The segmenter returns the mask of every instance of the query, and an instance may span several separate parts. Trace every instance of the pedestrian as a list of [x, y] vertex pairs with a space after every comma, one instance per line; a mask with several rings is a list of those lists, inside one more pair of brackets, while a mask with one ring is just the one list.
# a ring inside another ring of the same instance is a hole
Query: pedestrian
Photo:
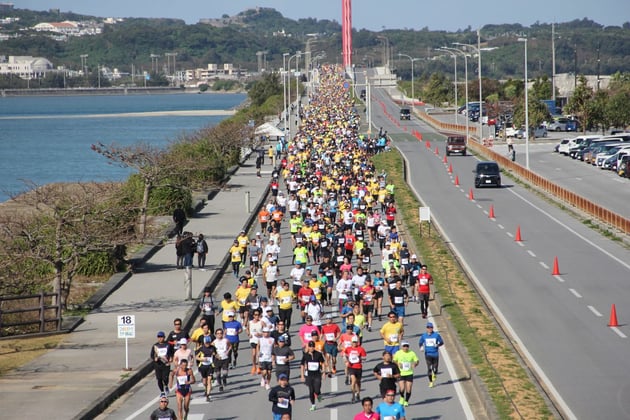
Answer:
[[161, 397], [159, 400], [159, 404], [158, 408], [153, 411], [150, 416], [150, 420], [177, 420], [178, 418], [173, 410], [168, 407], [169, 400], [165, 397]]
[[373, 410], [373, 399], [370, 397], [364, 397], [361, 402], [362, 404], [362, 411], [354, 416], [352, 420], [380, 420], [381, 418], [379, 414]]
[[183, 237], [179, 234], [178, 233], [175, 240], [176, 260], [176, 268], [179, 269], [183, 268], [183, 256], [181, 243], [183, 239]]
[[392, 354], [387, 351], [383, 351], [382, 356], [383, 361], [375, 366], [373, 370], [374, 375], [379, 381], [379, 393], [383, 399], [387, 390], [396, 389], [398, 380], [400, 377], [400, 370], [397, 364], [392, 362]]
[[434, 331], [434, 325], [429, 321], [426, 325], [427, 331], [420, 336], [419, 343], [420, 348], [424, 347], [425, 357], [428, 373], [429, 387], [433, 387], [435, 383], [439, 365], [439, 347], [444, 344], [443, 340], [440, 334]]
[[151, 347], [150, 358], [153, 360], [155, 373], [156, 378], [161, 397], [168, 396], [169, 392], [168, 385], [170, 370], [170, 364], [173, 359], [173, 355], [174, 351], [172, 346], [165, 341], [165, 334], [162, 330], [157, 333], [157, 342]]
[[186, 223], [186, 214], [184, 210], [180, 207], [177, 207], [174, 211], [173, 216], [172, 218], [175, 224], [175, 233], [178, 235], [182, 235], [183, 231], [183, 228]]
[[380, 416], [381, 419], [402, 420], [406, 420], [405, 408], [400, 404], [396, 402], [395, 403], [396, 391], [393, 389], [386, 391], [384, 401], [377, 406], [376, 411]]
[[195, 242], [192, 233], [188, 232], [185, 232], [182, 239], [181, 244], [181, 251], [183, 256], [183, 260], [184, 274], [185, 280], [184, 285], [186, 300], [192, 300], [192, 275], [193, 259], [193, 255], [195, 251]]
[[393, 357], [393, 361], [397, 364], [400, 371], [399, 389], [400, 395], [399, 403], [405, 407], [408, 407], [413, 384], [413, 369], [419, 364], [419, 360], [415, 352], [411, 351], [409, 342], [403, 341], [401, 344], [401, 349], [396, 352]]
[[290, 420], [292, 413], [292, 407], [295, 401], [295, 392], [288, 382], [288, 376], [283, 373], [278, 376], [279, 385], [278, 385], [270, 389], [268, 400], [273, 403], [272, 410], [273, 420], [284, 420], [288, 414]]
[[301, 380], [307, 385], [309, 397], [311, 404], [310, 411], [316, 410], [315, 401], [321, 401], [321, 385], [325, 375], [325, 360], [323, 354], [315, 349], [315, 342], [309, 341], [303, 355], [300, 368], [301, 374]]
[[259, 155], [256, 159], [255, 165], [256, 169], [256, 174], [258, 178], [261, 178], [261, 167], [263, 163], [263, 158], [260, 156]]
[[190, 401], [192, 393], [191, 385], [195, 383], [195, 378], [193, 373], [189, 366], [187, 359], [182, 359], [174, 371], [171, 372], [170, 376], [169, 387], [173, 388], [175, 386], [178, 411], [178, 418], [182, 419], [186, 419], [189, 413]]
[[196, 249], [198, 264], [198, 268], [203, 269], [205, 268], [205, 263], [207, 254], [209, 249], [206, 240], [204, 239], [204, 235], [200, 233], [197, 240], [196, 245]]

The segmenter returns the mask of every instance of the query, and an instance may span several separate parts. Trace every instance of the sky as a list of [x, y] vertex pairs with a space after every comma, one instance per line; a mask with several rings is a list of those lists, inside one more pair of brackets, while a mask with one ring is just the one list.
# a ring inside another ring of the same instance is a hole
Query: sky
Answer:
[[[606, 26], [620, 26], [630, 19], [630, 0], [586, 0], [582, 1], [568, 0], [479, 0], [469, 1], [455, 0], [445, 3], [427, 0], [354, 0], [352, 6], [353, 28], [358, 29], [368, 29], [374, 31], [385, 29], [421, 29], [454, 31], [470, 27], [474, 29], [489, 24], [518, 23], [527, 26], [537, 23], [565, 22], [585, 17]], [[182, 1], [162, 0], [2, 0], [14, 3], [16, 8], [38, 10], [59, 9], [63, 12], [72, 12], [103, 17], [166, 17], [183, 19], [190, 24], [197, 23], [202, 18], [218, 18], [225, 14], [232, 15], [257, 6], [274, 8], [290, 19], [308, 18], [327, 19], [341, 22], [341, 0], [186, 0]]]

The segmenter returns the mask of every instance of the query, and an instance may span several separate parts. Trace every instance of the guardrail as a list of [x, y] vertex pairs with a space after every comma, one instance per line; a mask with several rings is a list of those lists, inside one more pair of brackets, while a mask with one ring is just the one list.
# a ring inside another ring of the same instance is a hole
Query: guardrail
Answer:
[[0, 336], [5, 336], [14, 335], [11, 331], [11, 327], [25, 327], [30, 330], [36, 330], [32, 326], [37, 325], [37, 331], [28, 331], [42, 333], [46, 332], [57, 331], [61, 330], [61, 320], [60, 297], [59, 293], [46, 293], [42, 291], [38, 294], [22, 296], [0, 296]]
[[[558, 185], [531, 171], [492, 149], [492, 143], [486, 139], [482, 139], [483, 144], [476, 139], [471, 137], [477, 135], [477, 128], [469, 125], [469, 131], [468, 148], [490, 160], [496, 160], [501, 167], [512, 172], [529, 183], [537, 187], [605, 224], [620, 231], [626, 235], [630, 234], [630, 220], [593, 202], [582, 196]], [[417, 112], [417, 116], [440, 131], [452, 133], [466, 133], [466, 127], [460, 124], [444, 123], [425, 113]]]

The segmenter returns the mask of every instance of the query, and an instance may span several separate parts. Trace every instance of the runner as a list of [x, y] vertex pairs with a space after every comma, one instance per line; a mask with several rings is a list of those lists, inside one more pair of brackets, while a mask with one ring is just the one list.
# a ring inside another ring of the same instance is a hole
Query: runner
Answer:
[[154, 366], [155, 374], [159, 390], [160, 390], [160, 397], [168, 396], [169, 392], [168, 384], [170, 372], [170, 364], [173, 359], [173, 347], [165, 341], [165, 334], [162, 330], [157, 333], [157, 342], [151, 347], [150, 357], [154, 362]]
[[388, 315], [388, 321], [381, 327], [380, 334], [384, 341], [385, 351], [389, 352], [393, 356], [400, 348], [400, 343], [402, 340], [404, 333], [404, 328], [401, 322], [399, 322], [397, 314], [392, 310]]
[[263, 323], [260, 310], [255, 310], [253, 313], [253, 320], [249, 324], [247, 329], [247, 333], [249, 340], [251, 351], [251, 355], [252, 365], [250, 373], [253, 375], [260, 372], [260, 368], [257, 363], [258, 353], [258, 344], [261, 337], [263, 337], [263, 330], [265, 327], [264, 323]]
[[422, 264], [420, 272], [418, 276], [418, 290], [420, 301], [422, 317], [426, 318], [428, 314], [430, 292], [430, 288], [433, 283], [433, 279], [430, 273], [427, 272], [427, 266]]
[[333, 318], [331, 314], [325, 315], [326, 322], [322, 327], [322, 335], [325, 341], [324, 352], [326, 360], [327, 372], [328, 376], [331, 377], [336, 374], [337, 370], [336, 368], [337, 364], [338, 346], [339, 339], [341, 335], [341, 331], [338, 325], [333, 322]]
[[178, 418], [173, 410], [168, 407], [169, 400], [165, 397], [161, 397], [159, 401], [159, 407], [152, 412], [150, 416], [150, 420], [177, 420]]
[[280, 320], [285, 324], [287, 330], [290, 328], [292, 311], [292, 305], [296, 297], [292, 290], [290, 290], [288, 281], [282, 280], [281, 285], [282, 285], [281, 290], [278, 291], [276, 295], [276, 299], [279, 305], [279, 316]]
[[366, 397], [361, 400], [362, 406], [362, 411], [354, 416], [352, 420], [379, 420], [381, 419], [380, 415], [373, 410], [373, 399], [370, 397]]
[[206, 401], [211, 401], [211, 395], [213, 375], [214, 372], [213, 363], [216, 350], [212, 345], [212, 338], [208, 336], [209, 337], [203, 337], [203, 345], [198, 352], [196, 358], [199, 364], [199, 372], [202, 377], [202, 382], [204, 386], [204, 397], [206, 397]]
[[270, 389], [271, 374], [273, 366], [273, 361], [272, 352], [274, 347], [275, 341], [270, 335], [270, 328], [263, 328], [262, 332], [263, 336], [258, 341], [257, 348], [259, 369], [261, 376], [261, 386], [264, 386], [266, 390]]
[[429, 321], [426, 325], [427, 331], [423, 333], [419, 340], [419, 344], [420, 348], [424, 347], [426, 364], [428, 372], [427, 374], [429, 381], [429, 387], [433, 387], [435, 383], [439, 365], [439, 349], [444, 343], [441, 335], [433, 330], [433, 324]]
[[387, 390], [396, 389], [398, 380], [400, 377], [400, 370], [397, 364], [392, 362], [392, 354], [386, 351], [383, 351], [382, 356], [383, 361], [375, 366], [373, 370], [375, 376], [379, 381], [379, 393], [383, 399]]
[[283, 416], [288, 414], [290, 420], [292, 413], [292, 407], [295, 401], [295, 391], [288, 383], [288, 376], [285, 374], [280, 374], [278, 378], [280, 384], [270, 389], [268, 400], [273, 403], [272, 408], [273, 420], [283, 420]]
[[360, 394], [363, 363], [367, 356], [364, 348], [359, 345], [359, 340], [357, 336], [354, 336], [351, 340], [352, 345], [344, 350], [344, 354], [346, 358], [346, 365], [348, 368], [348, 373], [350, 377], [350, 384], [352, 395], [351, 404], [361, 400]]
[[231, 354], [231, 344], [228, 339], [224, 337], [224, 332], [222, 328], [215, 331], [216, 337], [212, 344], [212, 345], [216, 350], [216, 354], [214, 358], [214, 372], [216, 376], [216, 380], [219, 386], [219, 391], [223, 391], [227, 383], [228, 372]]
[[176, 395], [178, 410], [178, 418], [182, 419], [186, 419], [188, 415], [190, 405], [190, 401], [192, 392], [191, 385], [195, 383], [195, 378], [193, 373], [189, 366], [187, 359], [181, 359], [181, 360], [177, 368], [170, 373], [169, 387], [172, 388], [175, 384]]
[[408, 294], [407, 289], [402, 286], [402, 279], [396, 275], [395, 280], [395, 287], [389, 290], [389, 296], [390, 306], [395, 313], [398, 317], [399, 322], [404, 324], [405, 310], [408, 303]]
[[309, 341], [301, 361], [300, 371], [301, 373], [301, 379], [308, 387], [308, 393], [311, 404], [310, 411], [314, 411], [316, 409], [315, 400], [320, 401], [322, 400], [321, 393], [321, 384], [324, 377], [325, 377], [324, 372], [325, 359], [321, 352], [315, 350], [315, 344], [313, 341]]
[[376, 411], [381, 417], [381, 419], [402, 420], [406, 420], [406, 416], [405, 409], [400, 403], [395, 402], [396, 391], [394, 389], [386, 391], [384, 401], [377, 406]]
[[235, 312], [228, 312], [228, 322], [224, 322], [224, 327], [225, 337], [230, 343], [230, 353], [232, 360], [232, 368], [235, 368], [237, 363], [239, 344], [239, 335], [242, 331], [242, 324], [238, 321], [234, 320]]
[[401, 344], [401, 349], [394, 354], [393, 360], [398, 366], [400, 370], [400, 377], [399, 384], [400, 398], [399, 403], [406, 408], [409, 404], [413, 383], [413, 369], [419, 364], [419, 360], [415, 352], [411, 351], [410, 348], [409, 342], [403, 341]]
[[273, 364], [275, 367], [275, 371], [277, 380], [279, 380], [279, 377], [283, 374], [290, 378], [290, 362], [295, 359], [295, 355], [289, 344], [287, 344], [287, 341], [284, 335], [282, 335], [277, 338], [277, 346], [273, 347], [272, 354]]

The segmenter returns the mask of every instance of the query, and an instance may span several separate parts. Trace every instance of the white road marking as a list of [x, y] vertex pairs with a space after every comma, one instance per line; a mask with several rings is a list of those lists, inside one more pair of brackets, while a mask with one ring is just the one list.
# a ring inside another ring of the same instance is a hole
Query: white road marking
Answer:
[[514, 236], [511, 232], [506, 232], [507, 235], [511, 238]]
[[153, 399], [142, 407], [133, 413], [124, 420], [134, 420], [144, 412], [150, 408], [156, 406], [156, 402], [157, 398]]
[[541, 261], [542, 262], [539, 262], [540, 265], [547, 270], [549, 269], [549, 266], [545, 263]]
[[603, 315], [592, 306], [590, 305], [587, 306], [587, 307], [592, 313], [598, 317], [602, 317]]
[[627, 336], [622, 332], [617, 328], [619, 327], [610, 327], [616, 334], [622, 338], [627, 338]]
[[482, 209], [482, 206], [479, 204], [477, 204], [477, 207], [480, 209]]
[[574, 178], [579, 181], [582, 181], [582, 179], [583, 178], [579, 177]]
[[503, 225], [501, 224], [496, 225], [501, 229], [505, 229]]
[[565, 281], [562, 277], [558, 275], [555, 275], [552, 277], [557, 278], [555, 279], [562, 283], [566, 282]]
[[488, 215], [488, 211], [486, 210], [484, 210], [483, 213], [487, 215]]
[[530, 250], [527, 250], [527, 253], [534, 258], [536, 257], [536, 256], [534, 252]]
[[525, 246], [523, 242], [519, 241], [520, 242], [517, 242], [519, 246], [524, 247]]
[[582, 298], [582, 294], [581, 296], [575, 289], [571, 288], [569, 288], [569, 290], [574, 296], [578, 298]]

